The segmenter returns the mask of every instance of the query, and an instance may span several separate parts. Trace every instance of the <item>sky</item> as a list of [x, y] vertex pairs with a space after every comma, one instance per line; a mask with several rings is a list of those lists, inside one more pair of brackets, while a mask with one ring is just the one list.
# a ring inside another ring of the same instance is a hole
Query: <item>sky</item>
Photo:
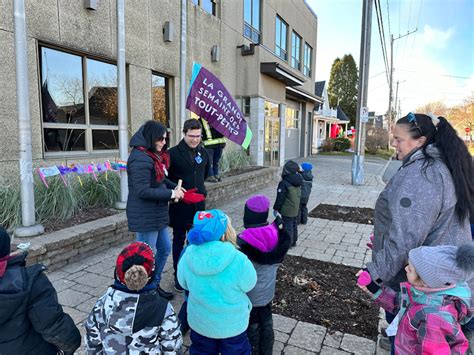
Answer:
[[[449, 107], [462, 103], [464, 99], [474, 94], [474, 0], [379, 0], [382, 12], [388, 65], [390, 66], [390, 34], [394, 37], [394, 60], [393, 95], [395, 100], [397, 81], [400, 112], [404, 115], [429, 102], [441, 101]], [[316, 81], [329, 80], [331, 66], [334, 60], [348, 54], [352, 54], [359, 68], [362, 12], [362, 0], [306, 0], [318, 17], [318, 27], [316, 61]], [[381, 114], [387, 112], [389, 91], [375, 8], [374, 4], [372, 11], [372, 27], [368, 98], [369, 110]], [[416, 30], [413, 34], [404, 35]]]

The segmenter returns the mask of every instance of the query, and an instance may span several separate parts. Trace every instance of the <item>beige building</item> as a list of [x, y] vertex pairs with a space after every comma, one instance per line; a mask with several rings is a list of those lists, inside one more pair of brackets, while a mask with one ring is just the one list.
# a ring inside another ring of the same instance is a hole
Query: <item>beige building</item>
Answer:
[[[311, 151], [311, 129], [314, 104], [320, 99], [314, 95], [317, 18], [304, 0], [188, 0], [187, 5], [187, 80], [188, 86], [193, 62], [198, 62], [218, 76], [240, 104], [254, 135], [250, 147], [253, 163], [261, 165], [281, 165], [285, 159], [308, 155]], [[97, 0], [95, 9], [85, 8], [89, 1], [75, 0], [26, 1], [29, 89], [34, 167], [77, 162], [95, 162], [118, 158], [116, 1], [112, 0]], [[125, 46], [129, 137], [146, 120], [154, 118], [167, 124], [171, 128], [172, 146], [180, 139], [179, 99], [180, 69], [180, 0], [125, 0]], [[0, 176], [9, 180], [18, 176], [19, 166], [18, 122], [16, 104], [15, 60], [12, 0], [0, 1], [0, 124]]]

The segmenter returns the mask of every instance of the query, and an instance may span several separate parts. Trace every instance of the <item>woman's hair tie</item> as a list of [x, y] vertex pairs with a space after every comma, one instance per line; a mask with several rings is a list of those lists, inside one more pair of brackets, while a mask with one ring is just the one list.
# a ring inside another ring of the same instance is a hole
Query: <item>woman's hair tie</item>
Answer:
[[434, 115], [433, 113], [429, 113], [428, 115], [431, 119], [432, 123], [435, 127], [437, 130], [437, 127], [440, 121], [438, 116]]

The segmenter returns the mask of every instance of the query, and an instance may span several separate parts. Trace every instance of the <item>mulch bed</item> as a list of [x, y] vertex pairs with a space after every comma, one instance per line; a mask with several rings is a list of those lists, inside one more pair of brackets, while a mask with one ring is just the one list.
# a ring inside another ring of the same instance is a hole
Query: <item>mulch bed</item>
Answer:
[[346, 222], [352, 222], [362, 224], [373, 224], [374, 210], [370, 208], [349, 207], [345, 206], [334, 205], [324, 204], [320, 204], [309, 213], [309, 217], [326, 219], [330, 220], [334, 220]]
[[379, 308], [375, 306], [366, 294], [357, 287], [355, 274], [359, 269], [351, 267], [295, 256], [287, 255], [277, 274], [276, 294], [272, 306], [273, 312], [302, 321], [317, 324], [325, 327], [331, 332], [338, 331], [376, 340], [378, 333]]
[[99, 208], [93, 208], [86, 211], [82, 211], [81, 213], [74, 216], [68, 219], [64, 220], [51, 220], [44, 223], [45, 233], [49, 233], [66, 228], [95, 220], [113, 215], [122, 212], [117, 210], [106, 208], [101, 207]]

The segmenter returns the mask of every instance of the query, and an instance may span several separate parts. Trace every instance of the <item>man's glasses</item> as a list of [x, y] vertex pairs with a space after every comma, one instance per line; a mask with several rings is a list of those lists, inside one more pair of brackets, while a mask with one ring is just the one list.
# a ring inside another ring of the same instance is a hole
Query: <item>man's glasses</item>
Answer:
[[186, 134], [187, 137], [191, 139], [199, 139], [203, 136], [199, 135], [192, 135]]

